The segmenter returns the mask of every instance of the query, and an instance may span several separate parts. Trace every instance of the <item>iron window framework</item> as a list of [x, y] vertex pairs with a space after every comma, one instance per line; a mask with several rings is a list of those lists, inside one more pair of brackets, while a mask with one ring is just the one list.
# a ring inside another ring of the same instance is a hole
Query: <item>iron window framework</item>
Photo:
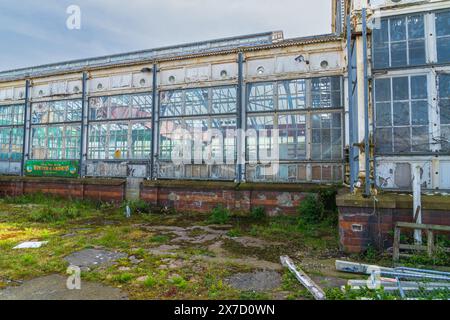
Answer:
[[[158, 141], [158, 178], [214, 179], [223, 180], [235, 180], [236, 147], [236, 137], [230, 135], [230, 130], [237, 130], [237, 88], [234, 84], [225, 86], [205, 87], [164, 91], [160, 92], [159, 112]], [[173, 165], [172, 153], [175, 147], [187, 148], [191, 151], [190, 160], [184, 158], [184, 163], [180, 165]], [[187, 142], [177, 129], [187, 130], [194, 140]], [[218, 131], [223, 135], [219, 138], [214, 134], [210, 137], [205, 133], [210, 129]], [[182, 143], [190, 143], [183, 147]]]
[[[397, 73], [390, 75], [376, 77], [374, 83], [374, 107], [375, 151], [376, 156], [421, 155], [449, 154], [448, 143], [450, 136], [450, 122], [449, 91], [450, 82], [448, 72], [440, 71], [436, 72], [431, 70]], [[434, 98], [436, 93], [438, 99]]]
[[440, 134], [438, 140], [441, 144], [441, 151], [445, 152], [450, 153], [450, 73], [438, 73], [438, 90], [439, 104], [438, 102], [439, 110]]
[[146, 93], [134, 93], [93, 97], [89, 98], [88, 146], [87, 147], [89, 160], [148, 160], [151, 156], [152, 134], [152, 115], [153, 97], [151, 92]]
[[0, 106], [0, 161], [20, 161], [22, 158], [24, 128], [23, 130], [25, 104], [14, 104], [12, 105], [8, 105]]
[[436, 39], [437, 57], [437, 61], [441, 63], [450, 63], [450, 9], [445, 11], [435, 12], [436, 18], [435, 16], [436, 22]]
[[89, 124], [88, 145], [88, 159], [93, 160], [118, 160], [122, 159], [135, 160], [148, 160], [151, 152], [152, 136], [152, 124], [151, 120], [131, 120], [123, 121], [95, 122]]
[[[304, 181], [341, 181], [343, 169], [341, 165], [343, 161], [343, 89], [342, 77], [338, 76], [251, 83], [247, 87], [247, 129], [253, 129], [257, 132], [255, 137], [247, 132], [246, 143], [247, 179], [254, 181], [262, 180], [267, 181], [285, 181], [289, 182]], [[261, 151], [270, 156], [273, 150], [273, 136], [271, 132], [275, 129], [279, 130], [278, 138], [279, 148], [279, 169], [277, 173], [271, 172], [271, 166], [261, 164]], [[259, 134], [260, 129], [267, 129], [264, 135]]]
[[31, 138], [30, 151], [31, 159], [56, 160], [75, 160], [79, 159], [81, 144], [81, 131], [82, 99], [67, 99], [65, 100], [59, 100], [39, 102], [33, 102], [31, 105]]
[[421, 12], [382, 18], [380, 24], [380, 28], [374, 28], [372, 35], [372, 59], [373, 69], [384, 69], [410, 67], [418, 67], [432, 63], [446, 64], [450, 62], [450, 10], [442, 10], [431, 12]]

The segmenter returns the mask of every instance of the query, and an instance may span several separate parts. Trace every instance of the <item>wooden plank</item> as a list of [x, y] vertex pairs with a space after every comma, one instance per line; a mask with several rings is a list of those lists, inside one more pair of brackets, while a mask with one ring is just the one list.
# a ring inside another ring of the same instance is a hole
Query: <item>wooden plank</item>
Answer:
[[326, 297], [324, 291], [310, 278], [300, 269], [297, 270], [296, 266], [291, 259], [287, 256], [280, 257], [281, 264], [289, 269], [296, 277], [305, 288], [313, 295], [316, 300], [326, 300]]
[[428, 230], [441, 231], [450, 232], [450, 226], [438, 225], [421, 224], [402, 222], [397, 222], [395, 227], [402, 228], [413, 229]]
[[393, 259], [394, 261], [398, 261], [400, 256], [400, 247], [401, 229], [397, 226], [396, 226], [394, 231], [394, 235], [393, 252]]
[[432, 230], [428, 230], [427, 235], [427, 251], [429, 256], [432, 257], [434, 253], [434, 234]]

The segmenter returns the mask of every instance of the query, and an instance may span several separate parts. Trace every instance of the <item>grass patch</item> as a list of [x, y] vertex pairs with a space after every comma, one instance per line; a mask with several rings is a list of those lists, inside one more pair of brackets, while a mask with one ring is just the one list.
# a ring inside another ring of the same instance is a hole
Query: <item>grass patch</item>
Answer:
[[113, 281], [118, 282], [123, 284], [126, 283], [130, 282], [134, 278], [133, 274], [129, 273], [121, 273], [123, 274], [114, 275], [112, 278]]
[[150, 242], [154, 243], [163, 244], [168, 243], [170, 241], [170, 237], [167, 235], [156, 235], [150, 238]]

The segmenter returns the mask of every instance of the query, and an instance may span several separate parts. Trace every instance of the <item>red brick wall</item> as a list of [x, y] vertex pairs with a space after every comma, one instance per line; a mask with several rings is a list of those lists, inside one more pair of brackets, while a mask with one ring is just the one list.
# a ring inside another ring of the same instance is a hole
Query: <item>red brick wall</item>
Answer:
[[24, 194], [40, 193], [65, 197], [69, 198], [88, 199], [103, 201], [109, 201], [120, 202], [125, 199], [125, 180], [112, 180], [114, 181], [104, 180], [78, 179], [44, 179], [13, 178], [10, 180], [4, 179], [0, 180], [0, 196], [16, 196]]
[[[351, 253], [360, 253], [365, 251], [369, 245], [379, 249], [385, 249], [391, 247], [393, 243], [393, 231], [396, 222], [413, 222], [412, 204], [410, 208], [402, 208], [405, 205], [397, 205], [401, 208], [375, 208], [363, 204], [340, 205], [338, 199], [339, 219], [339, 232], [341, 248], [345, 251]], [[427, 224], [450, 225], [450, 207], [440, 206], [436, 203], [440, 209], [427, 209], [426, 205], [422, 211], [422, 223]], [[378, 205], [383, 205], [381, 200]]]
[[259, 185], [257, 189], [244, 187], [235, 184], [227, 183], [222, 184], [209, 182], [205, 183], [200, 182], [190, 183], [179, 183], [173, 184], [167, 182], [160, 185], [156, 183], [144, 183], [141, 187], [140, 197], [156, 206], [162, 206], [182, 211], [209, 212], [215, 207], [221, 205], [233, 211], [237, 211], [248, 212], [253, 208], [261, 206], [265, 208], [268, 215], [295, 214], [301, 201], [308, 193], [315, 192], [308, 188], [302, 190], [301, 186], [297, 185], [290, 188], [287, 187], [283, 188], [268, 184], [266, 185]]

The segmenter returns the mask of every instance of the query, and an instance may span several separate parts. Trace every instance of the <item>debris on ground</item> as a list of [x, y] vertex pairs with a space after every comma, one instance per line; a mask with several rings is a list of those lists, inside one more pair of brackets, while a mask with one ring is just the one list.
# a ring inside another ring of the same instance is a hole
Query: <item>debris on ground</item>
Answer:
[[340, 271], [351, 273], [366, 274], [370, 276], [367, 280], [349, 280], [347, 286], [341, 288], [343, 292], [348, 289], [352, 290], [371, 289], [376, 289], [383, 288], [384, 291], [397, 292], [402, 299], [409, 298], [417, 299], [423, 297], [425, 292], [429, 293], [435, 290], [450, 290], [450, 272], [439, 271], [435, 270], [403, 267], [388, 268], [375, 265], [370, 265], [346, 261], [336, 260], [336, 269]]
[[13, 248], [14, 249], [30, 249], [39, 248], [44, 245], [48, 243], [48, 241], [27, 241], [29, 242], [25, 242], [21, 243]]
[[297, 269], [293, 261], [287, 256], [280, 257], [281, 264], [289, 269], [296, 277], [305, 288], [313, 295], [316, 300], [326, 300], [326, 296], [323, 290], [310, 278], [300, 269]]
[[127, 255], [123, 253], [112, 251], [103, 250], [97, 249], [86, 249], [73, 253], [64, 259], [72, 265], [80, 267], [83, 270], [88, 270], [93, 267], [105, 266], [109, 266], [115, 263], [116, 260], [127, 257]]

